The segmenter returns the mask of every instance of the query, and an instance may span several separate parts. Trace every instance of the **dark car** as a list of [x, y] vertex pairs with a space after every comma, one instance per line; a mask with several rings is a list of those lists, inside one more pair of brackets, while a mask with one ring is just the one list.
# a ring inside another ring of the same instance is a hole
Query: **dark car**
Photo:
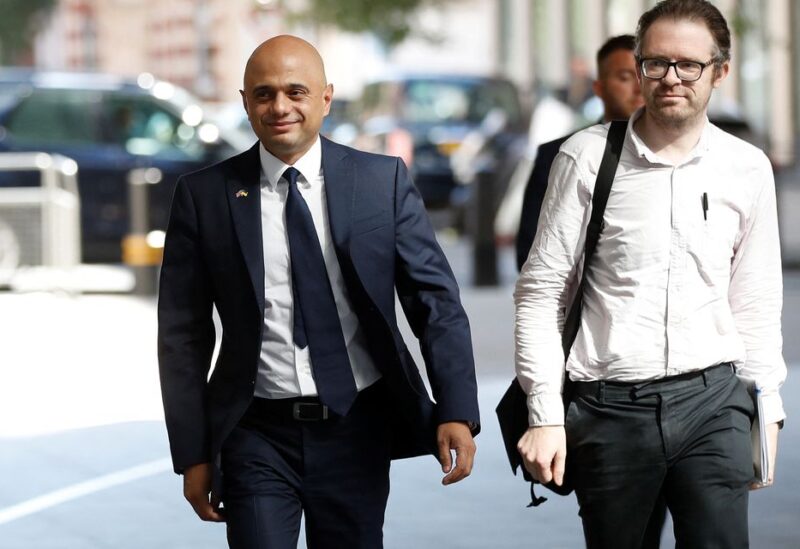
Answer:
[[[205, 121], [199, 102], [182, 89], [144, 74], [135, 80], [100, 74], [84, 73], [44, 72], [21, 69], [0, 69], [0, 151], [37, 151], [62, 154], [77, 161], [81, 210], [82, 254], [84, 262], [119, 262], [121, 258], [121, 240], [129, 231], [128, 183], [132, 171], [145, 168], [149, 182], [149, 226], [151, 230], [165, 230], [174, 186], [179, 175], [202, 167], [237, 152], [243, 146], [221, 136], [218, 127]], [[38, 184], [38, 175], [32, 172], [0, 172], [0, 186], [28, 186]]]
[[503, 112], [506, 123], [503, 131], [497, 140], [499, 151], [527, 130], [517, 88], [509, 80], [489, 77], [452, 75], [403, 75], [373, 82], [365, 85], [361, 98], [353, 106], [359, 126], [358, 147], [401, 157], [405, 160], [428, 209], [444, 208], [464, 201], [465, 197], [460, 197], [449, 157], [461, 144], [466, 135], [478, 128], [491, 111]]

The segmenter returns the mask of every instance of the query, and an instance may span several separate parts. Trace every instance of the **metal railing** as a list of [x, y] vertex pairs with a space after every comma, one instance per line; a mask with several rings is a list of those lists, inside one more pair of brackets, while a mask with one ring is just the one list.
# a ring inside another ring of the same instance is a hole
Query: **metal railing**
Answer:
[[21, 153], [0, 153], [0, 172], [40, 172], [40, 186], [0, 186], [0, 285], [8, 285], [19, 268], [26, 267], [49, 267], [61, 270], [77, 267], [81, 260], [80, 205], [77, 178], [78, 167], [75, 161], [62, 155], [37, 152]]

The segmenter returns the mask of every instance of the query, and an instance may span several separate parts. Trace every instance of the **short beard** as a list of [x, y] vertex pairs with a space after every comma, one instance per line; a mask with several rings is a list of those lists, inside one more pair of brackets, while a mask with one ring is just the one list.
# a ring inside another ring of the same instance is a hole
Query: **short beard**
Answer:
[[693, 114], [684, 117], [679, 115], [677, 116], [664, 115], [660, 110], [654, 107], [649, 111], [649, 115], [657, 124], [666, 129], [673, 131], [679, 131], [693, 126], [704, 118], [710, 98], [710, 95], [702, 109]]
[[687, 117], [663, 116], [657, 109], [653, 109], [650, 114], [651, 118], [659, 125], [667, 129], [674, 130], [681, 130], [691, 125], [694, 119]]

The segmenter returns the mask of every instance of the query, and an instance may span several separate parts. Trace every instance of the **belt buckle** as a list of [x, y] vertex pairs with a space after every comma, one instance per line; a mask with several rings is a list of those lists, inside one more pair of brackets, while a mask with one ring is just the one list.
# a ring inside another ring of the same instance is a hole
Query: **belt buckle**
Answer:
[[328, 419], [328, 408], [326, 405], [315, 403], [297, 402], [293, 404], [293, 410], [292, 415], [295, 420], [302, 421], [318, 421]]

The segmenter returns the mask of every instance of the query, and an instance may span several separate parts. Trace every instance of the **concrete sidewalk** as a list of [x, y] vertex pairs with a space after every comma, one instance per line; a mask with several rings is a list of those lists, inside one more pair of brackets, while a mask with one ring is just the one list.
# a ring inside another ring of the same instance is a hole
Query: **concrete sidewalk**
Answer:
[[[0, 469], [8, 473], [0, 477], [0, 547], [7, 549], [135, 549], [224, 548], [224, 526], [200, 523], [182, 497], [180, 478], [171, 473], [159, 394], [155, 349], [155, 301], [127, 296], [32, 294], [0, 294]], [[567, 548], [583, 546], [575, 498], [554, 496], [538, 509], [527, 509], [528, 486], [510, 474], [493, 411], [513, 372], [511, 286], [484, 290], [464, 288], [463, 301], [471, 320], [478, 368], [483, 426], [474, 474], [464, 482], [446, 489], [439, 484], [441, 473], [433, 458], [398, 461], [392, 467], [392, 492], [386, 518], [386, 547], [390, 549], [500, 549], [522, 547]], [[794, 365], [784, 391], [789, 420], [781, 438], [777, 486], [754, 494], [750, 501], [753, 548], [796, 548], [800, 539], [800, 525], [796, 518], [800, 480], [800, 427], [791, 418], [800, 416], [800, 378]], [[800, 326], [800, 276], [787, 273], [785, 329], [788, 357], [796, 365], [800, 365], [794, 334]]]

